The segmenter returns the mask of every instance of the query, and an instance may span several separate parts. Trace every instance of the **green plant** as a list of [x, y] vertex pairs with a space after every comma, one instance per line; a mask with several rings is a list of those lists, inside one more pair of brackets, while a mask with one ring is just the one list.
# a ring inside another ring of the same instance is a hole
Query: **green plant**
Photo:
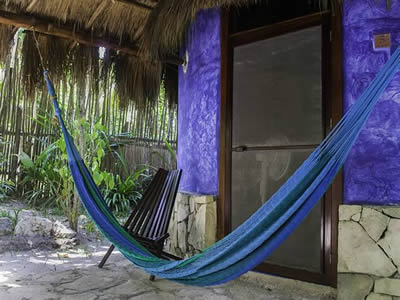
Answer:
[[13, 215], [9, 212], [11, 211], [3, 210], [1, 208], [0, 213], [0, 217], [6, 217], [10, 219], [11, 219], [12, 223], [13, 229], [14, 230], [17, 224], [18, 220], [19, 213], [23, 210], [22, 209], [14, 210], [13, 209], [14, 214]]
[[[33, 160], [24, 152], [20, 153], [19, 158], [21, 165], [23, 179], [21, 183], [24, 191], [23, 195], [26, 200], [28, 205], [43, 208], [61, 208], [68, 219], [71, 227], [76, 230], [77, 222], [77, 218], [80, 213], [79, 198], [74, 197], [74, 184], [68, 166], [68, 160], [65, 142], [63, 137], [59, 137], [56, 141], [49, 146], [43, 151]], [[100, 168], [109, 144], [105, 129], [99, 122], [95, 123], [92, 128], [87, 120], [82, 119], [70, 123], [72, 136], [79, 138], [86, 143], [81, 147], [86, 149], [84, 158], [88, 167], [91, 171], [96, 184], [100, 185], [110, 175], [106, 172], [103, 172]], [[34, 121], [44, 126], [54, 126], [50, 117], [42, 116]]]
[[128, 212], [132, 204], [136, 204], [138, 199], [141, 197], [141, 193], [138, 190], [137, 184], [138, 182], [136, 176], [129, 176], [124, 179], [122, 179], [120, 175], [112, 176], [113, 178], [103, 189], [104, 198], [108, 206], [117, 214], [122, 214]]
[[61, 177], [57, 169], [58, 165], [57, 158], [59, 153], [58, 148], [56, 143], [53, 143], [38, 155], [34, 161], [24, 152], [19, 153], [19, 159], [21, 163], [22, 180], [20, 184], [23, 188], [24, 193], [23, 195], [26, 201], [29, 206], [45, 208], [53, 205], [59, 196], [62, 188]]
[[96, 227], [93, 221], [90, 220], [90, 221], [85, 224], [84, 227], [85, 231], [89, 233], [94, 233], [96, 231]]
[[15, 192], [15, 185], [13, 182], [9, 181], [0, 181], [0, 201], [2, 201], [6, 199]]
[[174, 150], [168, 141], [169, 140], [164, 139], [164, 142], [170, 155], [172, 159], [175, 163], [177, 162], [177, 158], [175, 150]]
[[[70, 123], [70, 130], [72, 137], [84, 143], [82, 157], [91, 173], [95, 183], [101, 190], [107, 204], [117, 215], [126, 214], [129, 210], [141, 197], [144, 189], [150, 181], [153, 175], [153, 170], [147, 166], [139, 167], [134, 174], [130, 174], [127, 163], [121, 149], [122, 144], [112, 145], [103, 125], [98, 121], [92, 126], [84, 119]], [[64, 139], [61, 137], [49, 146], [33, 160], [27, 154], [22, 152], [19, 156], [22, 168], [24, 192], [24, 196], [29, 205], [46, 209], [61, 209], [68, 219], [72, 229], [76, 229], [78, 216], [81, 212], [78, 205], [80, 200], [74, 196], [74, 184], [68, 166], [68, 159]], [[116, 163], [123, 174], [114, 174], [104, 169], [103, 163], [107, 154], [116, 159]], [[52, 126], [49, 117], [42, 116], [37, 121], [44, 125]]]
[[[164, 138], [164, 143], [170, 157], [170, 162], [171, 160], [172, 164], [176, 165], [177, 161], [176, 151], [172, 148], [171, 144], [165, 139]], [[161, 160], [164, 166], [164, 167], [168, 167], [168, 160], [165, 155], [158, 151], [153, 151], [152, 154], [158, 156]]]
[[2, 210], [1, 208], [0, 213], [0, 217], [6, 217], [10, 218], [10, 212], [6, 210]]
[[13, 225], [13, 228], [14, 230], [18, 222], [20, 212], [22, 211], [22, 207], [21, 209], [17, 209], [15, 211], [15, 209], [13, 210], [14, 214], [15, 215], [10, 217], [12, 221]]

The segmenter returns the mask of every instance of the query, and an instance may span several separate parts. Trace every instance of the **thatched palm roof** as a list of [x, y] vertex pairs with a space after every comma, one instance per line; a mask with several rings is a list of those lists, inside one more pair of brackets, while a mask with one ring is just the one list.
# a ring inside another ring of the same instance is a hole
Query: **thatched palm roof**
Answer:
[[[177, 60], [176, 55], [189, 24], [200, 9], [218, 6], [239, 5], [251, 2], [251, 0], [0, 0], [0, 37], [1, 41], [0, 52], [0, 60], [4, 60], [8, 53], [16, 31], [14, 25], [33, 31], [39, 42], [44, 61], [54, 78], [65, 76], [65, 69], [71, 69], [77, 78], [84, 76], [89, 72], [94, 76], [99, 76], [113, 66], [120, 97], [141, 102], [157, 97], [161, 80], [167, 76], [177, 77], [166, 64]], [[41, 84], [40, 61], [35, 49], [35, 40], [31, 33], [25, 38], [22, 49], [26, 66], [24, 71], [28, 77], [23, 80], [27, 88], [31, 89]], [[106, 52], [104, 58], [100, 59], [97, 51], [90, 50], [99, 45], [114, 48]], [[169, 95], [176, 95], [172, 87], [165, 86]], [[164, 82], [174, 82], [170, 78]]]

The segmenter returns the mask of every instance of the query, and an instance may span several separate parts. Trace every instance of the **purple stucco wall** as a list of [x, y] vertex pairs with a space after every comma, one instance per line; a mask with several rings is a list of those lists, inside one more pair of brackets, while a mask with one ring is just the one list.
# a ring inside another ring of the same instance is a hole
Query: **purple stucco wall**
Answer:
[[180, 191], [189, 193], [218, 195], [218, 169], [220, 90], [220, 12], [216, 9], [199, 12], [188, 47], [189, 59], [188, 72], [184, 73], [182, 67], [179, 68], [179, 93], [178, 116], [178, 165], [183, 171], [180, 187]]
[[[188, 46], [189, 64], [186, 74], [179, 68], [178, 149], [178, 167], [183, 169], [180, 191], [199, 194], [218, 194], [218, 158], [219, 136], [220, 66], [220, 15], [218, 9], [199, 12], [191, 40]], [[400, 204], [400, 75], [397, 75], [378, 103], [354, 147], [345, 165], [344, 172], [344, 202], [348, 204]], [[400, 1], [393, 1], [391, 10], [387, 11], [385, 1], [365, 0], [346, 0], [343, 7], [344, 57], [344, 105], [346, 110], [357, 99], [388, 58], [389, 51], [378, 51], [373, 49], [373, 36], [377, 33], [391, 33], [392, 51], [400, 42]]]
[[[354, 147], [346, 163], [344, 171], [344, 202], [348, 204], [400, 204], [400, 75], [397, 75], [378, 103]], [[385, 5], [386, 1], [366, 0], [346, 0], [343, 8], [344, 50], [344, 104], [346, 109], [355, 101], [386, 61], [390, 51], [374, 51], [373, 46], [373, 35], [377, 33], [391, 33], [392, 50], [400, 43], [400, 1], [393, 1], [391, 11], [387, 11]]]

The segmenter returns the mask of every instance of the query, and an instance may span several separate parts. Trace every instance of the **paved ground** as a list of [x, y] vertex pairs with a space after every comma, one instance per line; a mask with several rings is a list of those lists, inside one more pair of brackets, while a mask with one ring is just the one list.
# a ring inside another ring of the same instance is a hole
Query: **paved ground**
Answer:
[[104, 269], [98, 269], [96, 265], [107, 249], [107, 245], [103, 243], [92, 244], [63, 252], [49, 251], [35, 251], [0, 254], [0, 300], [39, 300], [83, 299], [87, 300], [118, 299], [216, 299], [264, 299], [269, 300], [334, 299], [334, 290], [314, 285], [281, 279], [254, 273], [243, 276], [239, 279], [224, 285], [206, 288], [190, 287], [184, 286], [162, 279], [157, 279], [153, 282], [148, 280], [148, 275], [133, 265], [125, 259], [116, 251]]

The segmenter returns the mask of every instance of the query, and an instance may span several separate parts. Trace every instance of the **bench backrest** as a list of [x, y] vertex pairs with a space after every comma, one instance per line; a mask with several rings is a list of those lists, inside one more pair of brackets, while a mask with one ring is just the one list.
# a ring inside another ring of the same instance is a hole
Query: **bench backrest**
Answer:
[[168, 171], [163, 169], [159, 169], [143, 196], [139, 203], [135, 208], [130, 217], [129, 225], [129, 230], [133, 235], [154, 240], [166, 234], [173, 209], [178, 189], [182, 171], [180, 170], [174, 170]]

